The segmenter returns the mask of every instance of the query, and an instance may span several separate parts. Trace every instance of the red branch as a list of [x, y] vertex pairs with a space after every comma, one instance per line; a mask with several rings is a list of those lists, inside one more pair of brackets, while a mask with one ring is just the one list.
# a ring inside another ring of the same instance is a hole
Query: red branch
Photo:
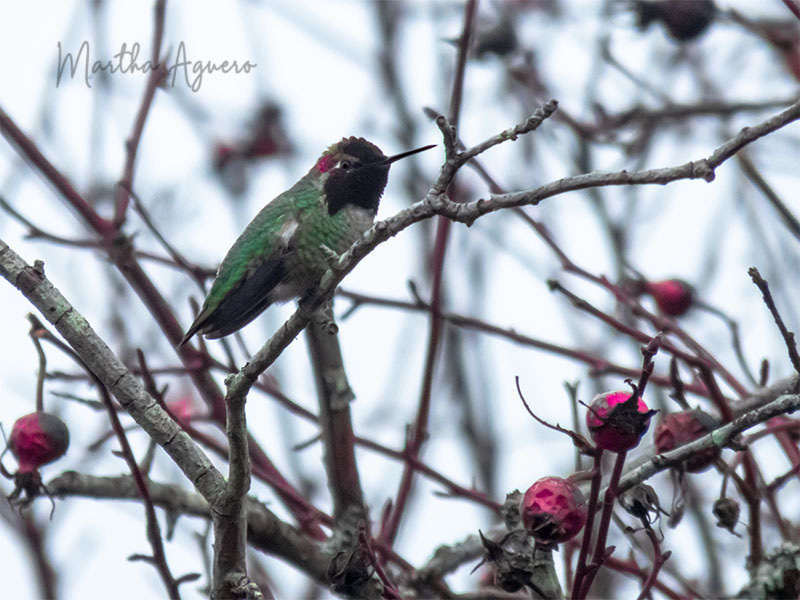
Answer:
[[[416, 418], [406, 450], [406, 455], [416, 459], [424, 442], [428, 436], [427, 428], [430, 408], [434, 369], [438, 349], [441, 338], [443, 320], [441, 314], [441, 293], [445, 256], [451, 223], [451, 220], [441, 215], [438, 219], [433, 254], [433, 285], [432, 290], [429, 333], [422, 389]], [[459, 43], [457, 65], [451, 99], [450, 122], [453, 127], [457, 126], [461, 103], [464, 78], [470, 39], [474, 28], [475, 15], [477, 10], [477, 0], [470, 0], [465, 7], [464, 24]], [[382, 525], [380, 540], [391, 546], [396, 538], [402, 517], [410, 497], [415, 470], [408, 463], [404, 470], [393, 509], [387, 522]]]

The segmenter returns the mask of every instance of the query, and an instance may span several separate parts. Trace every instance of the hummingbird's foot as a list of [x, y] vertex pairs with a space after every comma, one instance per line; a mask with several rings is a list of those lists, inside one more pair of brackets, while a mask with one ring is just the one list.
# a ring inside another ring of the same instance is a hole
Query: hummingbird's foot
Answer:
[[330, 335], [336, 335], [338, 332], [338, 326], [335, 321], [333, 313], [333, 304], [331, 300], [325, 302], [313, 312], [311, 316], [312, 322], [322, 328], [327, 333]]
[[340, 255], [325, 244], [321, 244], [320, 248], [328, 265], [328, 268], [333, 269], [337, 266], [340, 259]]

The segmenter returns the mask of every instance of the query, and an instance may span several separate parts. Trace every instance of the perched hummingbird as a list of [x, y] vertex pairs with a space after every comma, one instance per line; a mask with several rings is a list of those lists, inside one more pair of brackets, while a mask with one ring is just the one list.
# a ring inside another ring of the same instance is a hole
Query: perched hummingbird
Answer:
[[434, 147], [430, 145], [388, 157], [377, 146], [362, 138], [348, 137], [330, 146], [321, 156], [307, 174], [288, 190], [271, 201], [257, 214], [225, 256], [202, 308], [178, 346], [184, 345], [197, 331], [212, 339], [223, 337], [238, 330], [253, 320], [273, 302], [304, 296], [313, 290], [328, 267], [332, 255], [344, 253], [373, 223], [388, 176], [390, 165], [397, 160]]

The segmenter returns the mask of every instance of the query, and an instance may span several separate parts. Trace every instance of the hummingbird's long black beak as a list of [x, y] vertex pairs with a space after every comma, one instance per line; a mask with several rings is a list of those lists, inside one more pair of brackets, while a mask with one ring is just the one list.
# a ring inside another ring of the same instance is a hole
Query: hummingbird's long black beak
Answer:
[[378, 164], [388, 165], [396, 161], [407, 157], [420, 152], [436, 147], [436, 144], [432, 144], [412, 150], [401, 153], [388, 157], [383, 160]]

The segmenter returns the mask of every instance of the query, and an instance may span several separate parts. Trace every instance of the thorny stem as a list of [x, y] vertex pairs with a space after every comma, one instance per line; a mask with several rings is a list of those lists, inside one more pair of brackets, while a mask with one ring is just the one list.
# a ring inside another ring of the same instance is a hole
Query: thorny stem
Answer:
[[592, 537], [596, 510], [600, 492], [600, 488], [602, 481], [602, 466], [603, 450], [598, 448], [594, 457], [594, 463], [592, 469], [592, 475], [588, 506], [587, 519], [583, 532], [578, 560], [576, 567], [575, 576], [570, 597], [573, 600], [580, 598], [580, 593], [586, 573], [586, 561]]
[[[628, 451], [618, 453], [607, 489], [605, 490], [600, 521], [591, 564], [586, 568], [585, 561], [592, 532], [593, 520], [601, 482], [601, 451], [598, 447], [595, 462], [590, 494], [589, 511], [582, 541], [572, 598], [586, 598], [594, 578], [601, 565], [610, 553], [605, 546], [615, 501], [619, 494], [618, 486]], [[641, 350], [643, 361], [638, 385], [634, 387], [635, 392], [629, 401], [637, 402], [636, 398], [642, 398], [649, 378], [654, 368], [653, 359], [663, 341], [663, 336], [659, 333], [651, 339]]]
[[363, 524], [358, 530], [359, 544], [363, 547], [370, 564], [375, 571], [383, 586], [383, 598], [390, 600], [403, 600], [402, 596], [389, 577], [380, 562], [377, 558], [371, 542], [370, 535]]
[[666, 561], [671, 555], [671, 551], [662, 552], [660, 543], [658, 539], [658, 534], [649, 526], [645, 526], [645, 532], [652, 545], [654, 558], [652, 569], [644, 583], [637, 600], [644, 600], [650, 595], [650, 591], [657, 580], [659, 572]]
[[601, 517], [599, 523], [596, 541], [591, 563], [587, 569], [578, 598], [586, 598], [593, 582], [595, 575], [605, 560], [607, 553], [606, 542], [615, 500], [619, 493], [618, 487], [627, 454], [627, 452], [622, 452], [617, 454], [610, 480], [604, 494]]

